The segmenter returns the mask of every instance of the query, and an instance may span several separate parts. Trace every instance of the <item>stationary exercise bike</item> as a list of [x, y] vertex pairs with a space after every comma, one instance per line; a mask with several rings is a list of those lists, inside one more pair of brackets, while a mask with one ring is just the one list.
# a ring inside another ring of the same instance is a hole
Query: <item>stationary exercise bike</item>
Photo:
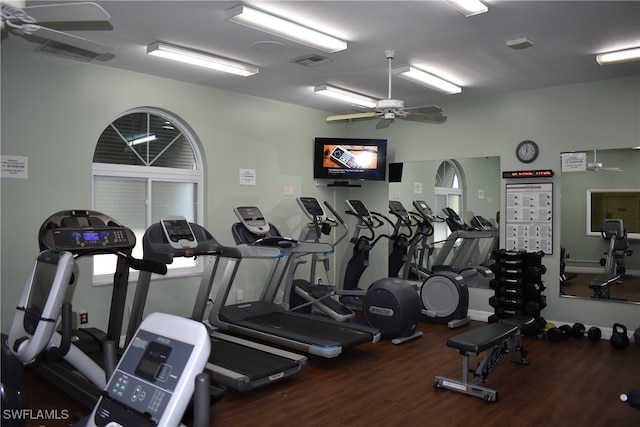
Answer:
[[589, 286], [594, 292], [592, 298], [597, 299], [618, 299], [611, 297], [611, 285], [615, 283], [620, 282], [626, 270], [624, 263], [625, 257], [632, 255], [632, 251], [628, 249], [629, 245], [627, 237], [627, 232], [624, 226], [622, 219], [604, 219], [603, 226], [601, 233], [602, 237], [609, 241], [609, 250], [604, 253], [608, 256], [601, 259], [600, 264], [605, 268], [603, 273], [592, 280]]
[[[31, 364], [35, 372], [55, 385], [89, 408], [94, 406], [104, 387], [106, 379], [103, 367], [103, 344], [108, 341], [119, 342], [123, 322], [128, 281], [129, 268], [142, 269], [151, 268], [160, 273], [167, 272], [165, 267], [135, 259], [130, 254], [136, 243], [134, 232], [101, 212], [85, 210], [69, 210], [53, 214], [42, 224], [38, 236], [41, 252], [35, 263], [18, 304], [9, 335], [9, 347], [17, 358], [24, 364]], [[106, 333], [96, 328], [71, 329], [71, 300], [78, 273], [76, 259], [97, 254], [118, 254], [111, 304], [108, 329]], [[61, 332], [55, 332], [60, 317], [62, 328]]]

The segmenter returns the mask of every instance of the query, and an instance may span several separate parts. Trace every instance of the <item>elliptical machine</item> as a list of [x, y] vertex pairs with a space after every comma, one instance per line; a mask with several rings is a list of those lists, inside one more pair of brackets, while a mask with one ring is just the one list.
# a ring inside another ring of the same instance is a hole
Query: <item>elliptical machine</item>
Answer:
[[[374, 282], [368, 290], [352, 289], [343, 289], [329, 285], [322, 285], [315, 297], [317, 302], [324, 303], [329, 302], [346, 312], [361, 311], [366, 323], [380, 331], [382, 337], [389, 339], [396, 345], [421, 336], [422, 332], [416, 330], [420, 314], [420, 303], [412, 287], [402, 280], [395, 278], [385, 278]], [[348, 235], [348, 226], [343, 219], [327, 201], [323, 203], [336, 219], [329, 218], [316, 198], [304, 197], [297, 200], [305, 215], [314, 222], [308, 226], [310, 234], [304, 233], [300, 236], [313, 236], [313, 240], [318, 241], [322, 229], [329, 231], [331, 226], [335, 227], [339, 226], [344, 230], [332, 245], [334, 247]], [[326, 270], [328, 270], [329, 257], [314, 257], [313, 264], [322, 261]], [[311, 295], [304, 298], [310, 303], [314, 302]], [[314, 278], [315, 270], [312, 265], [310, 278]], [[344, 301], [356, 302], [350, 306]], [[335, 315], [329, 315], [335, 319]], [[327, 310], [321, 309], [323, 313]], [[333, 298], [337, 296], [338, 300]]]
[[414, 201], [413, 205], [416, 210], [417, 228], [410, 241], [407, 257], [403, 270], [403, 277], [420, 281], [419, 292], [422, 305], [422, 311], [423, 318], [433, 323], [447, 324], [450, 329], [469, 324], [468, 307], [469, 296], [466, 278], [456, 270], [443, 266], [439, 268], [435, 262], [430, 267], [428, 262], [433, 251], [433, 245], [429, 243], [428, 239], [433, 233], [433, 221], [445, 221], [434, 214], [430, 207], [423, 201]]

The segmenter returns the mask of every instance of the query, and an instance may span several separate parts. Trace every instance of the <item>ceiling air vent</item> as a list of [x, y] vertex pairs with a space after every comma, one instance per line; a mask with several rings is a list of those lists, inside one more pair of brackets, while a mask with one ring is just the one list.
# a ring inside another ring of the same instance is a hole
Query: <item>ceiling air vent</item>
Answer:
[[311, 67], [324, 63], [331, 62], [332, 60], [328, 58], [318, 55], [313, 54], [301, 57], [292, 60], [291, 62], [299, 64], [304, 66]]

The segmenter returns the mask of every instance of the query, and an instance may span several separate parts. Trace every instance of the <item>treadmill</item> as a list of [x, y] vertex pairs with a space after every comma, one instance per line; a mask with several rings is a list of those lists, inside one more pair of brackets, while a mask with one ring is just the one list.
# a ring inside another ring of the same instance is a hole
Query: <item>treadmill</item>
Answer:
[[[212, 330], [210, 331], [211, 351], [205, 369], [215, 383], [219, 383], [241, 392], [252, 390], [291, 376], [300, 372], [307, 366], [308, 357]], [[190, 223], [183, 217], [166, 217], [148, 228], [142, 239], [144, 255], [144, 259], [171, 265], [174, 258], [185, 257], [209, 257], [211, 262], [207, 262], [192, 314], [191, 319], [202, 322], [220, 258], [237, 258], [240, 253], [237, 248], [221, 246], [205, 228], [195, 223]], [[131, 320], [126, 337], [127, 343], [133, 338], [137, 327], [141, 323], [150, 283], [151, 273], [141, 272], [136, 287], [136, 291], [132, 305]]]
[[[232, 231], [241, 256], [237, 258], [230, 258], [225, 269], [224, 277], [210, 313], [209, 320], [211, 324], [229, 332], [261, 340], [325, 358], [337, 357], [346, 349], [366, 343], [374, 343], [379, 341], [381, 334], [377, 329], [362, 325], [337, 321], [321, 316], [288, 311], [273, 301], [287, 269], [286, 263], [278, 280], [276, 272], [279, 264], [293, 254], [305, 253], [332, 252], [332, 248], [328, 243], [302, 242], [282, 236], [273, 225], [269, 224], [257, 207], [239, 207], [234, 210], [240, 222], [233, 225]], [[242, 258], [271, 258], [275, 261], [260, 301], [227, 304], [228, 297]]]

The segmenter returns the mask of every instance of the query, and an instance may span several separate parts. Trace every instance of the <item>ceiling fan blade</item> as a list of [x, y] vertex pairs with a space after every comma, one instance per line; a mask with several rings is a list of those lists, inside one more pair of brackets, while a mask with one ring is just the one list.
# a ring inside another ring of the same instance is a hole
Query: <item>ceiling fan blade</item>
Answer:
[[374, 117], [376, 114], [375, 110], [370, 112], [354, 113], [350, 114], [338, 115], [328, 116], [326, 119], [327, 122], [331, 121], [344, 120], [350, 120], [354, 119]]
[[376, 128], [376, 129], [380, 129], [388, 127], [394, 120], [395, 119], [388, 119], [383, 117], [383, 118], [379, 119], [381, 120], [377, 123]]
[[26, 7], [22, 9], [25, 13], [39, 23], [46, 22], [74, 22], [81, 21], [85, 22], [94, 21], [109, 21], [111, 17], [102, 7], [95, 3], [91, 2], [81, 2], [77, 3], [67, 3], [46, 5], [32, 6]]
[[44, 27], [34, 25], [32, 29], [34, 30], [28, 33], [39, 37], [51, 40], [74, 47], [99, 54], [103, 54], [111, 52], [113, 48], [109, 46], [80, 37], [67, 33]]
[[423, 122], [437, 124], [441, 124], [447, 121], [448, 117], [440, 114], [431, 114], [411, 113], [407, 113], [403, 118], [407, 120]]
[[405, 108], [404, 110], [411, 113], [428, 114], [436, 115], [437, 114], [441, 115], [443, 112], [442, 108], [441, 108], [437, 106], [424, 106], [422, 107], [415, 107]]

